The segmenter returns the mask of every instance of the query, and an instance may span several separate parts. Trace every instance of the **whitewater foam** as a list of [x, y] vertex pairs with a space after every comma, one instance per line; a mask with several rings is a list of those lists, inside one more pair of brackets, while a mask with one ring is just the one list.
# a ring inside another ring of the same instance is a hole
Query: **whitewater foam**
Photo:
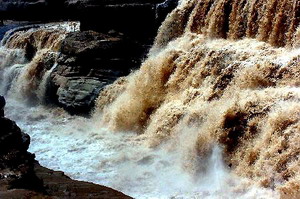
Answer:
[[[192, 173], [183, 166], [187, 163], [188, 152], [192, 147], [186, 143], [185, 134], [176, 140], [168, 142], [157, 148], [152, 148], [147, 145], [147, 140], [143, 135], [137, 136], [136, 133], [124, 132], [113, 133], [99, 126], [94, 120], [75, 116], [71, 116], [61, 109], [52, 107], [39, 106], [29, 107], [12, 99], [8, 99], [8, 104], [6, 108], [6, 115], [15, 120], [22, 129], [32, 137], [29, 151], [36, 154], [36, 158], [42, 165], [55, 170], [61, 170], [74, 179], [87, 181], [112, 187], [136, 198], [242, 198], [278, 198], [278, 196], [270, 190], [259, 188], [247, 181], [230, 174], [229, 170], [222, 160], [222, 149], [216, 145], [213, 149], [211, 155], [204, 160], [193, 160], [199, 162], [194, 165], [195, 169]], [[201, 161], [205, 166], [205, 171], [198, 172]], [[185, 129], [190, 132], [195, 130]]]
[[[235, 1], [221, 0], [182, 0], [177, 8], [167, 18], [160, 30], [148, 58], [137, 71], [107, 87], [100, 93], [93, 118], [89, 119], [68, 115], [61, 109], [41, 106], [27, 107], [15, 99], [21, 92], [23, 99], [41, 95], [34, 92], [37, 88], [41, 91], [49, 71], [39, 70], [38, 64], [44, 49], [56, 51], [64, 34], [51, 31], [36, 31], [33, 42], [39, 53], [20, 71], [20, 75], [15, 78], [9, 95], [8, 115], [18, 123], [32, 138], [31, 151], [37, 153], [37, 158], [45, 166], [64, 171], [73, 178], [90, 181], [110, 186], [138, 198], [277, 198], [281, 197], [296, 198], [299, 194], [299, 117], [300, 111], [299, 52], [296, 48], [299, 35], [298, 24], [298, 1], [254, 0]], [[17, 32], [6, 41], [6, 48], [23, 48], [25, 39], [34, 32]], [[14, 65], [5, 63], [6, 67], [15, 67], [10, 71], [20, 70]], [[13, 72], [5, 72], [3, 79], [7, 79], [6, 74], [13, 76]], [[26, 93], [21, 89], [13, 90], [24, 85]], [[40, 42], [47, 37], [47, 43]]]

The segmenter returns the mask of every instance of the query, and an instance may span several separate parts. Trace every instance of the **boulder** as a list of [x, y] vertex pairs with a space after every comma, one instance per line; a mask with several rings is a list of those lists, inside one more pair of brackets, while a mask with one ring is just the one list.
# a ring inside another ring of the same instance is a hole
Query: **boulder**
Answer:
[[61, 46], [61, 53], [57, 61], [57, 65], [50, 75], [50, 80], [47, 94], [49, 99], [63, 107], [71, 113], [88, 113], [94, 105], [94, 102], [102, 88], [116, 80], [119, 77], [127, 75], [134, 68], [138, 67], [145, 53], [145, 49], [138, 43], [123, 36], [122, 34], [112, 31], [108, 34], [104, 34], [91, 31], [84, 31], [82, 32], [76, 32], [68, 34]]
[[22, 132], [16, 123], [4, 117], [0, 117], [0, 124], [1, 128], [0, 133], [0, 183], [1, 187], [0, 190], [5, 188], [8, 189], [13, 189], [17, 188], [24, 189], [28, 189], [36, 191], [42, 191], [42, 180], [38, 179], [34, 172], [34, 155], [28, 152], [27, 152], [30, 142], [30, 136]]
[[106, 82], [102, 82], [96, 79], [92, 79], [83, 77], [81, 78], [70, 78], [66, 79], [66, 84], [65, 82], [64, 86], [59, 87], [57, 92], [58, 98], [58, 102], [64, 107], [71, 113], [88, 113], [90, 110], [94, 105], [94, 101], [98, 95], [100, 91], [106, 84]]
[[30, 139], [28, 135], [23, 133], [20, 129], [16, 124], [16, 123], [6, 118], [2, 117], [0, 120], [1, 131], [0, 134], [0, 155], [6, 154], [8, 152], [12, 150], [25, 151], [29, 148]]
[[123, 35], [112, 31], [111, 34], [106, 34], [100, 33], [93, 31], [84, 31], [82, 32], [75, 32], [71, 33], [66, 37], [62, 43], [61, 49], [61, 53], [70, 56], [75, 56], [79, 58], [83, 58], [99, 56], [109, 58], [122, 56], [126, 57], [127, 53], [124, 48], [131, 48], [129, 41], [122, 37]]

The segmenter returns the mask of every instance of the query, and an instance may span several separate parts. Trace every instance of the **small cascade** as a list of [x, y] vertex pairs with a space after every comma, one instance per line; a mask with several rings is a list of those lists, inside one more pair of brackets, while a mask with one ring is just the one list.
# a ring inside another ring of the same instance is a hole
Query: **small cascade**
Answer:
[[79, 23], [73, 22], [67, 22], [65, 23], [58, 23], [34, 25], [20, 27], [7, 32], [1, 43], [0, 58], [0, 69], [1, 93], [17, 99], [24, 100], [33, 103], [42, 103], [44, 100], [46, 92], [47, 80], [56, 65], [56, 60], [59, 54], [58, 52], [61, 41], [65, 38], [66, 34], [71, 31], [79, 31]]

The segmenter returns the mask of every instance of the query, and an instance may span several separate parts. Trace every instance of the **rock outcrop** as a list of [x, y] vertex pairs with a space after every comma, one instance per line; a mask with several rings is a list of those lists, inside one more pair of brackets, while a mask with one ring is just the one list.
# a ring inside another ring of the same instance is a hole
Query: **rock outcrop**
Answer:
[[[0, 1], [0, 16], [1, 18], [18, 20], [23, 20], [21, 21], [28, 20], [40, 21], [45, 20], [54, 20], [61, 19], [63, 16], [63, 12], [64, 6], [63, 8], [64, 1], [56, 0], [7, 0], [3, 1]], [[55, 11], [56, 15], [53, 14]]]
[[99, 1], [91, 0], [8, 0], [4, 1], [0, 1], [0, 19], [27, 20], [43, 21], [56, 20], [77, 20], [81, 22], [81, 30], [93, 30], [101, 32], [106, 32], [112, 29], [142, 40], [152, 40], [156, 33], [158, 27], [168, 12], [176, 6], [178, 0], [166, 0], [166, 4], [163, 0], [103, 0]]
[[[0, 190], [21, 189], [29, 189], [35, 191], [42, 192], [43, 188], [42, 181], [35, 175], [34, 168], [34, 155], [28, 152], [27, 151], [30, 141], [30, 137], [26, 134], [24, 134], [14, 122], [4, 117], [0, 117], [0, 124], [1, 128], [0, 137]], [[0, 191], [0, 199], [1, 197], [1, 193]]]
[[35, 158], [34, 154], [27, 152], [30, 142], [30, 137], [26, 134], [22, 132], [16, 123], [4, 117], [0, 117], [0, 128], [1, 126], [0, 135], [0, 199], [10, 199], [15, 198], [20, 199], [27, 198], [25, 199], [34, 198], [48, 199], [55, 198], [82, 198], [125, 199], [129, 199], [130, 197], [112, 189], [102, 186], [90, 183], [72, 180], [61, 172], [53, 171], [43, 167], [33, 158]]
[[[42, 21], [71, 19], [80, 21], [80, 28], [82, 32], [78, 32], [70, 33], [64, 40], [61, 45], [60, 54], [57, 60], [57, 65], [51, 74], [49, 83], [47, 89], [47, 100], [55, 103], [72, 113], [89, 113], [93, 106], [96, 98], [103, 87], [113, 82], [119, 77], [127, 75], [139, 66], [146, 55], [152, 43], [157, 31], [158, 27], [167, 14], [177, 5], [177, 0], [103, 0], [101, 1], [89, 0], [7, 0], [5, 1], [0, 1], [0, 19], [29, 20], [31, 24], [34, 19], [42, 23]], [[29, 61], [33, 59], [39, 49], [34, 46], [34, 36], [28, 39], [22, 47], [26, 51], [25, 56]], [[47, 63], [52, 66], [53, 59]]]
[[65, 3], [66, 11], [67, 9], [71, 17], [80, 21], [82, 30], [93, 30], [101, 32], [106, 32], [112, 29], [125, 34], [131, 37], [152, 45], [152, 41], [156, 34], [159, 26], [169, 12], [176, 7], [178, 0], [106, 0], [102, 1], [86, 0], [67, 0]]
[[118, 77], [126, 75], [141, 62], [145, 49], [142, 49], [141, 45], [134, 41], [126, 38], [121, 34], [114, 32], [110, 32], [110, 34], [103, 34], [92, 31], [85, 31], [83, 32], [75, 32], [68, 35], [62, 43], [60, 52], [61, 53], [57, 61], [57, 65], [51, 74], [48, 92], [49, 99], [57, 103], [65, 108], [72, 113], [88, 113], [94, 105], [94, 102], [102, 88], [116, 80]]

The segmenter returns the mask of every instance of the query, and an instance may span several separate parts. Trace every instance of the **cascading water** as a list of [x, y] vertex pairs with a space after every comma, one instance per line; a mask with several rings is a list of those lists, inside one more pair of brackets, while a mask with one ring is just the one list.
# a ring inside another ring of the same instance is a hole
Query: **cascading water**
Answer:
[[[168, 15], [159, 32], [148, 58], [139, 69], [127, 77], [121, 78], [103, 90], [99, 95], [93, 117], [89, 119], [69, 115], [59, 108], [51, 108], [39, 105], [29, 107], [20, 102], [20, 98], [38, 101], [43, 98], [47, 77], [56, 66], [55, 61], [59, 44], [68, 30], [60, 31], [47, 27], [15, 33], [8, 37], [1, 48], [0, 79], [2, 93], [7, 93], [9, 100], [7, 111], [8, 116], [17, 121], [21, 128], [32, 137], [31, 151], [35, 153], [41, 164], [53, 169], [62, 170], [73, 178], [107, 185], [137, 198], [298, 198], [300, 193], [299, 136], [300, 91], [299, 86], [299, 13], [300, 9], [298, 1], [236, 0], [182, 0], [174, 11]], [[32, 43], [36, 51], [32, 58], [25, 50]], [[25, 42], [24, 38], [31, 38], [30, 43]], [[42, 67], [51, 60], [49, 67]]]
[[[253, 0], [237, 1], [219, 0], [213, 1], [209, 0], [193, 1], [186, 0], [181, 2], [177, 9], [172, 12], [161, 27], [148, 59], [143, 63], [140, 69], [125, 79], [110, 86], [99, 95], [97, 112], [102, 113], [101, 122], [116, 131], [134, 131], [144, 135], [152, 146], [158, 146], [178, 136], [178, 132], [184, 132], [185, 127], [194, 127], [198, 134], [187, 144], [194, 148], [194, 156], [206, 157], [216, 144], [223, 146], [225, 162], [230, 166], [233, 173], [252, 179], [263, 187], [267, 187], [280, 192], [282, 197], [297, 198], [299, 193], [299, 149], [297, 145], [298, 141], [299, 113], [298, 63], [300, 52], [298, 48], [299, 32], [299, 1], [279, 1]], [[187, 133], [186, 137], [192, 136]]]
[[68, 23], [56, 23], [37, 26], [39, 28], [28, 26], [27, 28], [17, 29], [7, 32], [1, 43], [0, 52], [1, 60], [0, 64], [1, 94], [6, 94], [15, 98], [31, 100], [35, 100], [40, 103], [42, 98], [41, 94], [45, 92], [45, 82], [51, 71], [55, 65], [60, 44], [68, 32], [79, 30], [79, 24], [74, 22]]

